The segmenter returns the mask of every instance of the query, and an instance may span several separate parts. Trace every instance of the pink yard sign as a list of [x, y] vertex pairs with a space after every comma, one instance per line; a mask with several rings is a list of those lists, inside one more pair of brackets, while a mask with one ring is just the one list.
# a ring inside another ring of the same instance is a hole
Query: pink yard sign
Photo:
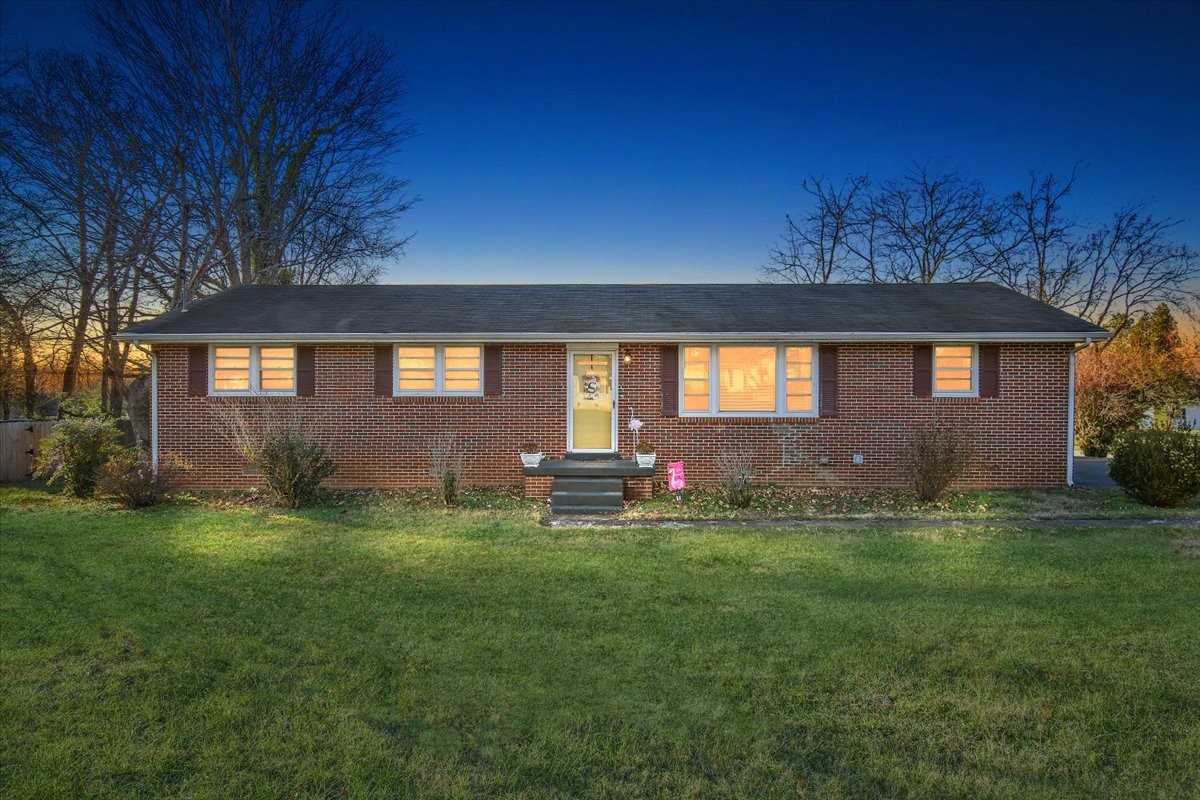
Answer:
[[686, 488], [686, 479], [684, 469], [684, 462], [680, 461], [667, 463], [668, 487], [669, 491], [680, 491]]

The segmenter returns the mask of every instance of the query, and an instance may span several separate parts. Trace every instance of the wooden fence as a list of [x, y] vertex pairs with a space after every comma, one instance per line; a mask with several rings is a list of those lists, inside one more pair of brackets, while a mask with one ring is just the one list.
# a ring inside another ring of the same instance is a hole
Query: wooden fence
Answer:
[[0, 482], [21, 481], [29, 479], [32, 471], [34, 458], [41, 441], [50, 431], [54, 425], [55, 421], [13, 420], [1, 420], [0, 425]]

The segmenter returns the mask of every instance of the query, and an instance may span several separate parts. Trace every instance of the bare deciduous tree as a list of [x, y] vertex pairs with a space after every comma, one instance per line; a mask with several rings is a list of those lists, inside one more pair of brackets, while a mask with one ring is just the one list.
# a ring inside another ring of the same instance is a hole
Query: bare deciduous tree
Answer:
[[990, 275], [1008, 286], [1042, 302], [1061, 307], [1069, 303], [1072, 289], [1079, 277], [1079, 266], [1073, 254], [1074, 236], [1078, 224], [1066, 216], [1063, 203], [1075, 186], [1076, 171], [1064, 181], [1060, 181], [1052, 174], [1030, 173], [1027, 188], [1009, 195], [1001, 205], [1004, 224], [996, 233], [993, 249], [996, 255]]
[[104, 60], [63, 53], [49, 52], [22, 59], [13, 70], [17, 78], [6, 84], [0, 96], [4, 135], [0, 137], [0, 156], [4, 163], [4, 194], [17, 210], [15, 217], [25, 247], [43, 260], [58, 277], [61, 313], [69, 345], [62, 373], [62, 392], [73, 393], [89, 339], [106, 259], [115, 259], [120, 216], [126, 209], [112, 198], [131, 177], [123, 172], [125, 165], [111, 156], [128, 152], [130, 144], [120, 127], [132, 112], [115, 73]]
[[334, 5], [308, 6], [296, 1], [228, 3], [221, 0], [196, 0], [184, 14], [174, 5], [143, 0], [117, 0], [91, 4], [92, 16], [160, 122], [163, 142], [169, 143], [177, 168], [172, 194], [177, 231], [174, 246], [159, 261], [158, 289], [167, 301], [180, 302], [191, 292], [248, 283], [299, 283], [370, 282], [377, 276], [383, 260], [401, 254], [406, 239], [395, 230], [398, 217], [411, 206], [403, 193], [407, 182], [390, 174], [389, 166], [410, 129], [397, 116], [403, 87], [389, 50], [380, 39], [349, 30], [339, 9]]
[[0, 391], [4, 393], [2, 416], [6, 418], [13, 404], [11, 398], [19, 394], [22, 412], [27, 418], [37, 414], [39, 358], [37, 351], [39, 338], [48, 329], [47, 314], [44, 302], [45, 276], [35, 269], [22, 269], [10, 263], [2, 263], [0, 267], [0, 351]]
[[386, 261], [402, 254], [406, 239], [396, 225], [409, 206], [405, 181], [393, 175], [398, 150], [410, 131], [397, 112], [404, 89], [390, 50], [380, 39], [352, 30], [337, 5], [265, 0], [198, 0], [185, 6], [148, 0], [93, 2], [89, 10], [109, 55], [96, 57], [60, 52], [0, 54], [0, 182], [6, 251], [0, 313], [0, 346], [9, 362], [23, 361], [28, 376], [18, 382], [13, 365], [0, 370], [0, 406], [18, 391], [32, 408], [39, 364], [60, 377], [62, 393], [72, 394], [95, 377], [101, 385], [101, 410], [121, 414], [127, 372], [139, 355], [111, 336], [132, 322], [214, 290], [245, 283], [372, 282]]
[[[44, 264], [40, 263], [21, 238], [18, 220], [21, 212], [7, 192], [0, 192], [0, 418], [8, 418], [19, 396], [21, 412], [27, 417], [34, 417], [37, 413], [39, 357], [37, 350], [40, 337], [53, 325], [48, 314], [47, 295], [52, 279]], [[0, 174], [0, 187], [5, 183]]]
[[764, 280], [799, 283], [825, 283], [837, 280], [919, 282], [992, 279], [1044, 302], [1104, 325], [1119, 327], [1137, 312], [1165, 302], [1185, 311], [1200, 304], [1200, 262], [1194, 249], [1169, 238], [1178, 221], [1154, 219], [1139, 205], [1117, 212], [1108, 224], [1088, 228], [1068, 215], [1064, 204], [1077, 184], [1075, 170], [1064, 181], [1051, 174], [1030, 173], [1026, 188], [998, 200], [989, 197], [980, 184], [951, 173], [938, 174], [918, 165], [898, 181], [888, 181], [873, 190], [864, 179], [848, 179], [838, 188], [827, 179], [813, 178], [803, 184], [811, 202], [807, 213], [798, 218], [790, 216], [782, 245], [771, 248], [769, 263], [760, 269]]
[[849, 176], [838, 186], [827, 178], [813, 177], [801, 184], [813, 203], [811, 209], [798, 220], [788, 214], [786, 230], [779, 245], [771, 248], [770, 261], [762, 270], [768, 280], [792, 283], [825, 284], [847, 279], [860, 271], [857, 263], [864, 248], [857, 240], [863, 237], [866, 220], [862, 204], [870, 186], [868, 176]]
[[1122, 320], [1130, 320], [1135, 312], [1163, 302], [1183, 308], [1199, 300], [1200, 260], [1196, 251], [1187, 245], [1171, 241], [1169, 236], [1178, 221], [1153, 219], [1141, 205], [1117, 211], [1110, 222], [1095, 229], [1076, 243], [1071, 256], [1078, 262], [1079, 284], [1064, 307], [1103, 326], [1119, 315]]
[[1004, 204], [1009, 244], [996, 247], [997, 258], [989, 274], [1009, 287], [1049, 304], [1069, 310], [1104, 326], [1116, 320], [1118, 329], [1137, 312], [1164, 302], [1185, 309], [1197, 299], [1196, 281], [1200, 276], [1200, 262], [1194, 249], [1169, 239], [1177, 220], [1154, 220], [1141, 205], [1120, 210], [1109, 223], [1088, 230], [1067, 215], [1063, 203], [1076, 185], [1076, 172], [1061, 182], [1052, 174], [1031, 173], [1027, 191], [1013, 193]]
[[990, 242], [999, 224], [996, 211], [981, 184], [952, 172], [934, 173], [925, 165], [915, 165], [901, 179], [885, 182], [873, 199], [871, 211], [881, 236], [883, 278], [889, 282], [910, 283], [925, 283], [971, 279], [985, 272], [991, 259]]

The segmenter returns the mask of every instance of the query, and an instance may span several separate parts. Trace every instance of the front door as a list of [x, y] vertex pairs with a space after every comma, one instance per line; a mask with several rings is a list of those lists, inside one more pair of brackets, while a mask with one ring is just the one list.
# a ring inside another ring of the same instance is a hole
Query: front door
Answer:
[[569, 355], [568, 426], [568, 449], [572, 451], [595, 451], [611, 452], [615, 450], [615, 441], [616, 353], [611, 351], [571, 351]]

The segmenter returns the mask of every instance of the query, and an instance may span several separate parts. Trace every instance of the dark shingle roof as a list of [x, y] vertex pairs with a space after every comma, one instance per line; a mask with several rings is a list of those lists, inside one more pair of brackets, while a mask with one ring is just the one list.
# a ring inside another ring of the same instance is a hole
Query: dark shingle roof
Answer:
[[229, 338], [235, 335], [341, 339], [427, 335], [532, 338], [540, 335], [603, 338], [640, 334], [841, 334], [880, 338], [912, 338], [912, 334], [1023, 334], [1022, 339], [1044, 334], [1057, 339], [1105, 336], [1105, 330], [993, 283], [950, 283], [927, 285], [849, 285], [702, 284], [270, 286], [241, 286], [129, 328], [121, 337], [147, 340]]

